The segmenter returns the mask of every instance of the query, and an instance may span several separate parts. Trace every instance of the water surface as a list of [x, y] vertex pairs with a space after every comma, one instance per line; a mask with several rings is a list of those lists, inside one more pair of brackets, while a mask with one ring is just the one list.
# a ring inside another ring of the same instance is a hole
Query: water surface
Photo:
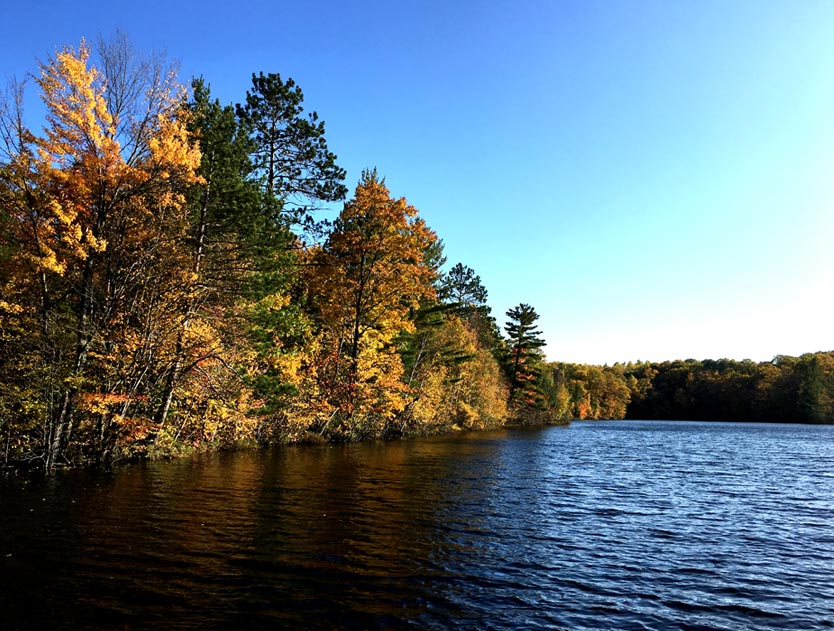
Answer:
[[0, 480], [0, 629], [401, 629], [834, 629], [834, 426], [623, 422], [578, 422], [569, 427], [484, 433], [384, 444], [285, 448], [127, 467], [107, 476], [72, 471], [48, 480]]

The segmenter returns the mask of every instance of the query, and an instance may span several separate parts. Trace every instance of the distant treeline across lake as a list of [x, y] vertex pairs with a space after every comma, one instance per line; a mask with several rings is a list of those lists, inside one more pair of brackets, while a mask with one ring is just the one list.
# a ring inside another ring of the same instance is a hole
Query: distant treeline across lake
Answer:
[[800, 357], [780, 356], [769, 362], [722, 360], [689, 360], [658, 363], [648, 362], [621, 364], [606, 367], [559, 363], [549, 364], [548, 397], [559, 416], [580, 419], [661, 419], [822, 423], [834, 423], [834, 352], [807, 353]]

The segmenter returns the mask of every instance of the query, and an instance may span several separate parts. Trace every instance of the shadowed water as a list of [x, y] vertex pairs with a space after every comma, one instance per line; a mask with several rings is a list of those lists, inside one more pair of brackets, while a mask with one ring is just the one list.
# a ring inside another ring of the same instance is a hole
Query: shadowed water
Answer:
[[381, 444], [289, 448], [126, 467], [109, 476], [72, 472], [47, 480], [0, 480], [0, 628], [7, 629], [401, 629], [829, 629], [834, 627], [834, 427], [733, 424], [609, 422]]

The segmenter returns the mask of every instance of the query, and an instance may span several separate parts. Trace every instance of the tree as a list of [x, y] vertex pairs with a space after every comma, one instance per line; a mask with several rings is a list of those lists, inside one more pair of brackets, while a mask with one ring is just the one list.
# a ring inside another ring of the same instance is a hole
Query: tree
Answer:
[[[209, 88], [200, 78], [192, 83], [192, 98], [188, 105], [188, 132], [199, 139], [202, 157], [197, 172], [199, 179], [186, 189], [188, 224], [179, 245], [186, 255], [190, 274], [181, 294], [176, 342], [170, 352], [158, 358], [165, 374], [162, 395], [153, 417], [159, 432], [165, 425], [177, 387], [186, 375], [200, 366], [205, 371], [207, 361], [221, 359], [223, 346], [220, 331], [231, 328], [232, 316], [248, 277], [254, 270], [255, 253], [265, 230], [262, 219], [259, 188], [247, 179], [252, 170], [249, 155], [253, 148], [247, 129], [239, 124], [232, 106], [221, 106], [218, 100], [211, 100]], [[217, 326], [219, 312], [223, 313], [223, 326]]]
[[50, 368], [42, 394], [44, 430], [32, 456], [42, 458], [47, 470], [64, 458], [75, 429], [85, 432], [93, 457], [107, 459], [119, 437], [141, 432], [143, 403], [151, 383], [151, 360], [171, 329], [160, 320], [170, 313], [168, 291], [181, 283], [182, 259], [176, 243], [185, 226], [183, 189], [195, 178], [200, 153], [189, 140], [181, 107], [181, 93], [159, 65], [113, 68], [129, 56], [109, 47], [100, 69], [90, 65], [90, 50], [84, 41], [78, 49], [65, 48], [42, 65], [36, 81], [46, 109], [46, 129], [38, 136], [21, 125], [22, 117], [6, 110], [4, 130], [14, 130], [15, 142], [7, 143], [0, 194], [4, 199], [4, 221], [9, 227], [9, 264], [17, 272], [2, 280], [3, 284], [25, 282], [37, 298], [40, 325], [26, 346], [40, 348], [40, 356]]
[[476, 333], [479, 346], [492, 352], [496, 358], [500, 358], [502, 347], [501, 334], [495, 319], [491, 314], [491, 309], [486, 303], [488, 292], [481, 282], [480, 278], [470, 267], [457, 263], [447, 274], [441, 277], [437, 285], [438, 299], [447, 304], [450, 310], [456, 312], [465, 322], [468, 328]]
[[834, 354], [828, 353], [814, 353], [801, 356], [798, 365], [800, 379], [798, 391], [798, 400], [802, 419], [812, 423], [834, 423]]
[[345, 197], [347, 190], [343, 183], [346, 171], [336, 165], [336, 155], [329, 150], [325, 138], [325, 123], [319, 120], [316, 112], [303, 116], [303, 92], [291, 78], [283, 81], [279, 74], [252, 74], [252, 90], [247, 92], [244, 105], [238, 104], [236, 110], [242, 122], [250, 128], [254, 142], [253, 161], [256, 173], [266, 193], [275, 200], [272, 208], [291, 222], [305, 221], [317, 201], [338, 201]]
[[509, 353], [506, 361], [510, 388], [509, 399], [511, 404], [538, 408], [541, 404], [541, 396], [536, 386], [542, 355], [540, 349], [546, 344], [534, 322], [540, 317], [531, 306], [522, 303], [506, 312], [508, 319], [504, 327], [508, 337]]
[[487, 300], [487, 291], [482, 284], [479, 276], [470, 268], [458, 263], [441, 279], [439, 294], [440, 300], [457, 304], [464, 308], [479, 307], [484, 305]]
[[308, 285], [315, 317], [321, 329], [321, 349], [316, 370], [333, 407], [333, 418], [341, 421], [339, 432], [352, 437], [385, 431], [387, 425], [405, 405], [402, 363], [395, 342], [398, 333], [414, 330], [409, 315], [420, 306], [421, 299], [434, 298], [434, 271], [426, 262], [426, 254], [436, 237], [405, 199], [394, 200], [375, 170], [364, 172], [352, 200], [346, 203], [325, 245], [312, 251]]
[[406, 367], [406, 382], [409, 387], [409, 403], [402, 416], [402, 433], [426, 434], [457, 427], [470, 429], [499, 426], [506, 420], [507, 391], [505, 378], [498, 363], [490, 351], [480, 345], [477, 334], [460, 317], [449, 311], [447, 305], [438, 305], [418, 311], [415, 320], [415, 332], [406, 336], [402, 354]]

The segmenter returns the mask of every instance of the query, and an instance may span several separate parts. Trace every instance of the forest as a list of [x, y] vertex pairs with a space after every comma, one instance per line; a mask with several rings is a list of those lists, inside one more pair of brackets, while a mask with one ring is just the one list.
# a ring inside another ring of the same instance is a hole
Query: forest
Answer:
[[[275, 442], [345, 441], [415, 435], [549, 419], [536, 385], [543, 359], [535, 309], [524, 304], [510, 310], [503, 334], [486, 306], [487, 292], [472, 269], [460, 263], [444, 273], [443, 243], [405, 199], [392, 196], [376, 169], [365, 170], [349, 199], [344, 172], [326, 141], [325, 126], [316, 112], [305, 113], [301, 87], [277, 74], [253, 73], [251, 87], [237, 104], [220, 104], [203, 78], [184, 88], [165, 58], [136, 54], [126, 37], [119, 35], [96, 46], [67, 47], [46, 60], [29, 80], [38, 91], [44, 113], [39, 132], [23, 114], [27, 82], [11, 84], [0, 111], [0, 431], [2, 462], [44, 468], [86, 463], [108, 466], [119, 461]], [[318, 210], [330, 203], [344, 204], [336, 219], [323, 220]]]
[[[79, 464], [107, 466], [123, 461], [270, 443], [377, 439], [588, 418], [680, 418], [831, 422], [834, 417], [834, 353], [821, 353], [760, 364], [733, 361], [645, 363], [599, 367], [545, 362], [535, 309], [524, 302], [509, 310], [501, 328], [487, 306], [487, 290], [474, 270], [460, 262], [447, 269], [442, 241], [403, 197], [394, 197], [375, 168], [363, 172], [351, 195], [317, 112], [305, 113], [302, 89], [291, 79], [258, 72], [240, 103], [224, 104], [212, 97], [209, 82], [199, 77], [186, 89], [162, 56], [137, 54], [123, 35], [90, 46], [66, 47], [42, 63], [28, 81], [10, 84], [0, 110], [0, 463], [46, 469]], [[24, 112], [27, 90], [38, 90], [43, 118], [33, 126]], [[322, 207], [342, 204], [336, 219], [322, 220]]]
[[583, 419], [619, 419], [834, 423], [834, 352], [806, 353], [800, 357], [779, 356], [768, 362], [737, 361], [725, 359], [627, 363], [604, 367], [561, 363], [548, 363], [541, 381], [548, 405], [558, 418]]

